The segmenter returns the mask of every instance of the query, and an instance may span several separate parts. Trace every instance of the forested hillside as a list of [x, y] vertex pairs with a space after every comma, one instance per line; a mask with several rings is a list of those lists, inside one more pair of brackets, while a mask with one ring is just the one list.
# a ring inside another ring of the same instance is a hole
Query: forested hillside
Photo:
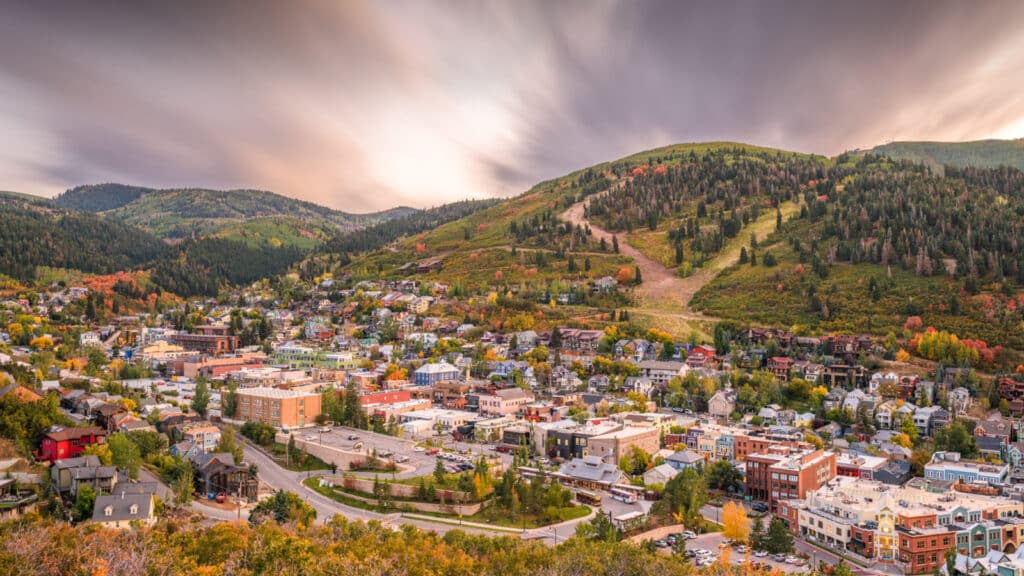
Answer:
[[369, 214], [350, 214], [308, 202], [261, 190], [213, 190], [197, 188], [179, 189], [154, 189], [112, 184], [100, 184], [72, 188], [54, 199], [55, 204], [68, 208], [99, 213], [148, 230], [162, 238], [181, 238], [226, 234], [232, 237], [244, 238], [248, 223], [255, 222], [255, 234], [259, 235], [269, 220], [290, 226], [275, 243], [293, 245], [305, 237], [321, 241], [340, 230], [349, 230], [408, 215], [414, 210], [405, 207]]
[[172, 249], [173, 254], [159, 261], [153, 272], [153, 280], [163, 288], [181, 296], [216, 295], [219, 290], [231, 285], [246, 284], [261, 278], [275, 276], [286, 272], [291, 265], [303, 257], [305, 252], [297, 248], [285, 246], [277, 248], [249, 246], [243, 242], [219, 238], [205, 238], [196, 240], [188, 240]]
[[123, 269], [130, 269], [152, 261], [165, 253], [166, 247], [159, 239], [142, 230], [93, 215], [54, 208], [44, 201], [24, 199], [13, 195], [0, 195], [0, 273], [21, 280], [34, 279], [37, 267], [70, 268], [93, 273], [108, 273]]
[[814, 330], [882, 332], [900, 331], [907, 323], [929, 325], [1005, 346], [1023, 349], [1020, 287], [1024, 282], [1024, 174], [1014, 168], [949, 168], [944, 176], [934, 174], [923, 165], [904, 162], [895, 163], [879, 156], [841, 155], [827, 177], [803, 189], [800, 213], [782, 223], [774, 234], [745, 246], [741, 263], [722, 273], [694, 298], [695, 307], [718, 316], [775, 325], [800, 326]]
[[946, 165], [989, 168], [1007, 166], [1024, 170], [1024, 138], [1014, 140], [986, 140], [966, 142], [894, 142], [874, 147], [872, 153], [898, 160], [907, 160], [925, 164], [934, 169], [940, 170]]

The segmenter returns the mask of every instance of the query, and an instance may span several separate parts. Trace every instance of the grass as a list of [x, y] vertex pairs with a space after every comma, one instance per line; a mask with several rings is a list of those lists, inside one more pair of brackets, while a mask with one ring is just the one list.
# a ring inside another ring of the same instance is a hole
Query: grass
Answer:
[[[352, 497], [349, 491], [342, 488], [319, 486], [319, 478], [309, 478], [302, 481], [305, 485], [323, 495], [343, 504], [370, 511], [380, 511], [377, 506]], [[511, 528], [519, 528], [524, 526], [524, 518], [520, 516], [512, 516], [502, 511], [494, 512], [494, 505], [481, 509], [478, 513], [461, 517], [462, 521], [494, 525]], [[552, 524], [585, 517], [590, 513], [590, 508], [582, 505], [574, 505], [559, 510], [559, 518], [550, 522], [544, 522], [537, 514], [528, 514], [525, 518], [525, 525], [526, 529], [543, 527]], [[438, 512], [414, 511], [418, 514], [449, 520], [460, 520], [460, 515], [447, 514]], [[417, 501], [393, 498], [389, 500], [392, 508], [401, 509], [403, 503]], [[351, 493], [365, 498], [373, 498], [373, 495], [351, 491]]]
[[331, 465], [312, 455], [308, 454], [305, 455], [305, 461], [301, 466], [297, 463], [295, 458], [289, 459], [285, 458], [287, 446], [279, 443], [274, 443], [270, 450], [271, 456], [282, 466], [291, 471], [299, 472], [303, 472], [319, 470], [333, 470]]

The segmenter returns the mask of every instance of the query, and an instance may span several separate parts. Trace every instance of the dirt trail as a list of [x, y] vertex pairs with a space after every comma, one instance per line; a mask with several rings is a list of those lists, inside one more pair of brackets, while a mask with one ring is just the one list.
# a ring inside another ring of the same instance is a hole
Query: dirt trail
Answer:
[[[710, 271], [701, 270], [686, 278], [680, 278], [660, 263], [653, 260], [627, 243], [623, 234], [618, 243], [621, 254], [632, 258], [641, 271], [643, 281], [635, 290], [640, 306], [636, 311], [669, 316], [683, 320], [704, 321], [711, 321], [716, 319], [692, 311], [687, 304], [697, 291], [714, 276]], [[613, 234], [589, 222], [584, 215], [585, 204], [590, 200], [585, 200], [575, 204], [561, 214], [561, 219], [576, 226], [589, 226], [595, 239], [599, 240], [603, 237], [610, 245]]]

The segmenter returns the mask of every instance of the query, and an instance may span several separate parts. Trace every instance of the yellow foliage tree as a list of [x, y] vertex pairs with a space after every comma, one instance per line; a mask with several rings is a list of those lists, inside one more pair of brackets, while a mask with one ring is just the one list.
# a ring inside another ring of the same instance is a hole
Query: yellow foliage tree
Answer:
[[32, 339], [29, 344], [33, 349], [40, 350], [45, 350], [53, 348], [54, 344], [52, 338], [48, 335], [44, 335]]
[[742, 542], [747, 542], [750, 530], [750, 523], [745, 509], [741, 503], [729, 502], [723, 507], [722, 516], [723, 534], [727, 537], [735, 541]]
[[907, 434], [900, 433], [892, 437], [892, 441], [896, 444], [905, 448], [912, 448], [912, 441]]
[[896, 354], [895, 359], [899, 362], [908, 362], [910, 359], [910, 354], [904, 349], [900, 349]]

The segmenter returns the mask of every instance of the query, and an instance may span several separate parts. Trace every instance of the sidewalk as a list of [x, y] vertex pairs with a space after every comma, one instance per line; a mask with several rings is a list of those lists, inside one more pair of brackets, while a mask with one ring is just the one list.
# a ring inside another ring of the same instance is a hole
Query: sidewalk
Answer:
[[519, 534], [524, 531], [521, 529], [465, 521], [461, 521], [454, 519], [443, 518], [427, 515], [413, 513], [403, 512], [401, 517], [454, 526], [464, 526], [482, 529], [506, 532], [512, 534]]

